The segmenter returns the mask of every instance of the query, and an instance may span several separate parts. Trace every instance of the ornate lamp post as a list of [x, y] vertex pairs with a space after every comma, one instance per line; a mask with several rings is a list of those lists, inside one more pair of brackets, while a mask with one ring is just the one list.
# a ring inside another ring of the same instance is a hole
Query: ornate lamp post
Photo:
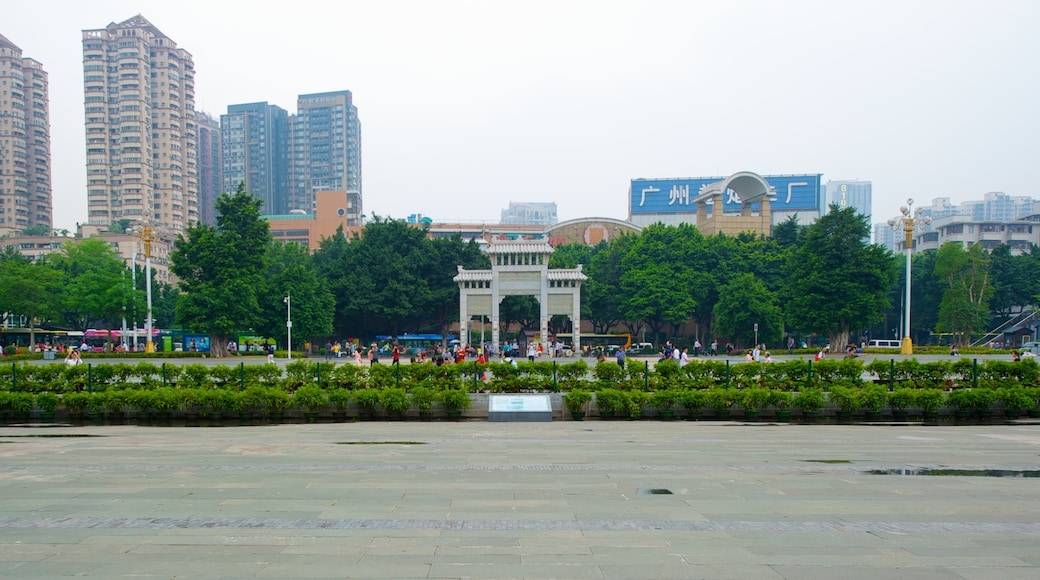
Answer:
[[900, 208], [901, 217], [888, 220], [889, 226], [896, 232], [902, 230], [905, 234], [906, 272], [904, 335], [901, 346], [901, 355], [913, 355], [913, 348], [911, 335], [911, 255], [913, 244], [913, 235], [915, 227], [918, 223], [929, 224], [931, 219], [920, 215], [923, 210], [918, 208], [916, 214], [912, 211], [914, 201], [911, 197], [906, 204]]
[[291, 315], [291, 294], [287, 293], [283, 300], [287, 306], [287, 317], [286, 321], [287, 331], [287, 340], [288, 346], [287, 357], [287, 361], [291, 361], [291, 330], [292, 326]]
[[152, 320], [151, 261], [151, 251], [152, 243], [155, 239], [155, 234], [147, 220], [143, 226], [140, 236], [144, 244], [146, 263], [146, 295], [147, 311], [145, 327], [146, 337], [145, 353], [155, 353], [153, 341]]

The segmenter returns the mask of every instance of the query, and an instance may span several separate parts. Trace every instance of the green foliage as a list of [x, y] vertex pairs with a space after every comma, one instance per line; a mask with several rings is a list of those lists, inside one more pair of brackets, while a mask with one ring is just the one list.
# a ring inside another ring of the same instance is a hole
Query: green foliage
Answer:
[[335, 409], [339, 411], [345, 411], [349, 405], [351, 398], [351, 391], [345, 388], [336, 388], [328, 391], [328, 399]]
[[222, 194], [216, 201], [217, 227], [200, 224], [189, 226], [178, 238], [171, 256], [171, 270], [178, 278], [181, 292], [177, 306], [177, 321], [182, 327], [208, 333], [211, 338], [211, 356], [226, 356], [226, 338], [242, 328], [258, 328], [263, 323], [259, 295], [265, 287], [264, 277], [267, 252], [271, 238], [267, 222], [260, 217], [261, 200], [246, 192], [241, 184], [236, 194]]
[[889, 400], [889, 394], [886, 387], [876, 384], [870, 384], [863, 387], [860, 392], [859, 401], [861, 406], [869, 412], [880, 412]]
[[298, 407], [302, 408], [309, 412], [319, 412], [327, 406], [328, 402], [328, 398], [325, 392], [315, 384], [309, 384], [299, 387], [292, 396], [293, 403]]
[[827, 213], [807, 228], [802, 243], [791, 251], [783, 270], [786, 282], [781, 294], [789, 325], [804, 331], [826, 334], [834, 346], [847, 344], [850, 329], [868, 327], [881, 320], [889, 306], [888, 293], [896, 277], [897, 270], [889, 252], [883, 246], [866, 244], [871, 235], [866, 216], [856, 213], [855, 207], [841, 208], [833, 204]]
[[888, 401], [893, 410], [903, 410], [914, 406], [917, 402], [917, 390], [909, 387], [904, 387], [892, 391], [888, 396]]
[[89, 406], [94, 394], [87, 392], [71, 392], [62, 395], [62, 403], [69, 413], [83, 413]]
[[[278, 337], [286, 336], [286, 324], [287, 306], [284, 301], [285, 296], [290, 297], [294, 337], [300, 342], [311, 337], [327, 336], [333, 333], [333, 324], [335, 309], [335, 300], [325, 277], [320, 275], [316, 263], [308, 249], [296, 243], [284, 243], [272, 240], [267, 249], [267, 263], [264, 278], [264, 287], [257, 297], [262, 315], [262, 321], [256, 328], [261, 335]], [[326, 377], [323, 369], [322, 377]]]
[[964, 338], [960, 341], [963, 345], [977, 331], [986, 327], [989, 319], [989, 304], [995, 290], [990, 282], [990, 259], [981, 245], [976, 244], [966, 249], [958, 242], [945, 242], [937, 252], [934, 273], [944, 284], [944, 288], [938, 316], [937, 329], [941, 332], [951, 332]]
[[829, 400], [838, 407], [841, 411], [852, 412], [860, 408], [859, 390], [844, 384], [835, 384], [830, 387], [829, 394]]
[[785, 410], [790, 409], [793, 404], [794, 399], [794, 395], [791, 391], [775, 390], [771, 390], [769, 396], [769, 403], [775, 410]]
[[774, 344], [779, 343], [782, 337], [783, 327], [782, 317], [778, 296], [770, 290], [752, 273], [745, 273], [735, 277], [719, 290], [719, 297], [713, 312], [716, 318], [714, 329], [718, 335], [731, 337], [737, 344], [753, 345], [756, 337], [755, 325], [759, 325], [757, 334], [759, 342]]
[[357, 407], [361, 410], [369, 412], [374, 411], [380, 402], [380, 390], [372, 388], [363, 388], [353, 391], [353, 397]]
[[694, 265], [690, 258], [703, 244], [703, 237], [695, 227], [689, 224], [670, 226], [655, 224], [645, 228], [622, 259], [621, 265], [620, 286], [622, 298], [620, 309], [625, 318], [631, 321], [645, 321], [656, 335], [667, 324], [681, 325], [691, 319], [698, 306], [698, 298], [713, 291], [713, 281], [710, 274]]
[[56, 317], [62, 312], [62, 295], [64, 278], [62, 272], [44, 262], [34, 263], [11, 259], [0, 260], [0, 311], [20, 314], [27, 317], [30, 327], [30, 342], [36, 343], [35, 332], [37, 320], [48, 320]]
[[707, 396], [705, 391], [701, 390], [684, 390], [680, 394], [678, 403], [688, 411], [693, 412], [699, 412], [705, 405], [707, 401]]
[[721, 411], [727, 411], [737, 403], [739, 391], [733, 388], [729, 388], [717, 386], [710, 389], [706, 392], [707, 400], [708, 405], [717, 413]]
[[384, 409], [388, 413], [405, 413], [411, 406], [411, 401], [405, 389], [401, 388], [389, 388], [381, 391], [380, 401]]
[[438, 392], [438, 398], [446, 409], [453, 410], [465, 410], [469, 408], [472, 402], [467, 391], [460, 389], [447, 389]]
[[805, 413], [815, 413], [821, 410], [826, 403], [823, 390], [818, 388], [808, 388], [799, 392], [793, 399], [793, 406], [801, 409]]
[[611, 388], [603, 388], [597, 390], [595, 394], [596, 406], [600, 413], [607, 412], [615, 414], [621, 414], [627, 409], [628, 399], [622, 390]]
[[55, 412], [59, 406], [60, 400], [56, 394], [52, 392], [40, 392], [35, 397], [35, 403], [36, 407], [45, 412]]
[[743, 389], [738, 392], [736, 403], [746, 411], [757, 411], [769, 404], [771, 395], [771, 390], [760, 387], [754, 387], [747, 389]]
[[420, 413], [426, 413], [430, 411], [436, 399], [436, 392], [431, 388], [419, 386], [411, 389], [412, 403]]
[[1000, 388], [997, 394], [997, 399], [1003, 403], [1005, 409], [1013, 411], [1027, 411], [1036, 407], [1036, 399], [1028, 389], [1022, 387]]
[[672, 409], [676, 404], [680, 398], [680, 391], [671, 389], [656, 390], [650, 394], [648, 401], [649, 405], [659, 410], [665, 410]]
[[580, 412], [584, 410], [587, 403], [591, 401], [592, 397], [592, 393], [584, 389], [573, 389], [564, 394], [562, 398], [564, 405], [570, 413]]
[[916, 391], [915, 398], [915, 404], [922, 409], [923, 412], [930, 413], [937, 413], [947, 401], [947, 395], [943, 390], [936, 388], [924, 388]]
[[593, 368], [593, 375], [597, 380], [614, 383], [619, 383], [624, 377], [624, 369], [614, 362], [601, 361], [597, 363]]
[[92, 326], [107, 328], [115, 327], [127, 308], [137, 305], [139, 313], [146, 311], [142, 294], [135, 291], [130, 287], [131, 277], [124, 264], [110, 244], [100, 239], [86, 239], [65, 242], [62, 253], [50, 256], [49, 260], [64, 276], [63, 301], [66, 322], [82, 329]]
[[[279, 388], [268, 386], [263, 388], [264, 405], [270, 412], [283, 412], [289, 408], [292, 404], [292, 398], [289, 393]], [[332, 397], [330, 392], [329, 398], [331, 402]]]

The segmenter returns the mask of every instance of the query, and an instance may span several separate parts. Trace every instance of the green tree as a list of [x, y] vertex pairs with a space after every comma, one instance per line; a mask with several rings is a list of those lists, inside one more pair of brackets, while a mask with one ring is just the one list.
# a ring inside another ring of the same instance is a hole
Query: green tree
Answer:
[[958, 344], [969, 344], [974, 333], [984, 328], [989, 319], [989, 303], [995, 290], [990, 282], [990, 259], [981, 246], [976, 244], [965, 250], [959, 242], [946, 242], [939, 248], [935, 264], [935, 275], [943, 281], [945, 286], [939, 311], [938, 329], [943, 332], [949, 332], [958, 336]]
[[620, 277], [621, 311], [629, 322], [643, 321], [650, 327], [655, 336], [659, 336], [665, 324], [680, 325], [690, 320], [697, 308], [705, 273], [695, 271], [690, 264], [690, 258], [702, 236], [692, 225], [668, 226], [654, 224], [645, 229], [622, 259], [622, 272]]
[[114, 249], [106, 242], [98, 238], [65, 241], [62, 252], [48, 257], [55, 267], [63, 273], [65, 277], [63, 299], [66, 322], [84, 330], [92, 326], [104, 328], [116, 328], [131, 302], [144, 298], [130, 291], [131, 274]]
[[719, 334], [733, 339], [737, 345], [753, 345], [756, 337], [755, 324], [759, 329], [757, 335], [759, 342], [769, 344], [778, 344], [782, 338], [783, 327], [779, 298], [751, 273], [746, 273], [736, 277], [720, 290], [720, 297], [714, 309], [715, 320], [715, 328]]
[[426, 230], [413, 227], [400, 220], [385, 219], [376, 216], [366, 226], [360, 237], [348, 242], [342, 233], [324, 241], [315, 256], [320, 270], [327, 277], [337, 305], [335, 328], [342, 333], [350, 329], [359, 334], [397, 334], [407, 325], [415, 325], [430, 305], [434, 294], [423, 268], [432, 251]]
[[30, 344], [35, 344], [35, 330], [38, 322], [45, 322], [61, 312], [61, 291], [64, 277], [61, 272], [45, 263], [35, 264], [22, 259], [11, 259], [0, 256], [0, 311], [27, 317], [30, 334]]
[[[454, 281], [459, 266], [469, 269], [491, 269], [490, 261], [474, 240], [464, 242], [458, 233], [448, 238], [438, 238], [429, 241], [427, 254], [421, 261], [421, 272], [429, 287], [428, 304], [418, 306], [418, 328], [436, 327], [442, 336], [445, 346], [449, 326], [459, 320], [459, 307], [460, 297], [458, 283]], [[464, 328], [460, 339], [468, 342]]]
[[797, 214], [792, 214], [786, 219], [772, 228], [771, 238], [782, 248], [793, 248], [799, 245], [800, 240], [804, 234], [805, 226], [799, 225]]
[[264, 289], [265, 263], [271, 237], [267, 222], [260, 218], [261, 201], [247, 192], [241, 184], [235, 194], [222, 194], [216, 201], [217, 225], [195, 224], [178, 236], [171, 257], [172, 271], [178, 278], [181, 292], [177, 306], [177, 322], [189, 329], [209, 333], [212, 357], [227, 357], [227, 338], [238, 330], [259, 327], [265, 319], [260, 309], [259, 295]]
[[284, 243], [272, 240], [269, 247], [264, 290], [258, 297], [263, 321], [257, 329], [262, 335], [279, 337], [287, 334], [286, 317], [288, 311], [284, 300], [287, 296], [291, 299], [293, 336], [298, 342], [332, 335], [335, 301], [325, 279], [318, 274], [317, 268], [308, 249], [296, 243]]
[[619, 291], [623, 259], [638, 238], [636, 235], [621, 235], [607, 244], [602, 241], [593, 255], [586, 271], [588, 278], [582, 285], [582, 316], [591, 322], [594, 333], [607, 333], [624, 319], [621, 310], [621, 297]]
[[840, 346], [848, 343], [850, 330], [866, 328], [883, 319], [883, 313], [889, 306], [888, 297], [894, 278], [890, 253], [884, 247], [863, 242], [870, 234], [866, 216], [856, 213], [855, 208], [842, 208], [832, 204], [829, 212], [807, 228], [802, 244], [790, 251], [783, 270], [786, 281], [781, 293], [788, 321], [801, 330], [829, 335], [831, 344]]

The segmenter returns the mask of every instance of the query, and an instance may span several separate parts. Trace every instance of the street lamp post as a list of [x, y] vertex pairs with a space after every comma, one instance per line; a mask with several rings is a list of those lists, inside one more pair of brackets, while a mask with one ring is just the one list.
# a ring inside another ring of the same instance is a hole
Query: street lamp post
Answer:
[[927, 224], [931, 222], [930, 218], [921, 216], [922, 209], [918, 208], [916, 214], [912, 211], [914, 201], [911, 197], [906, 204], [900, 208], [901, 217], [888, 220], [889, 226], [896, 232], [902, 230], [905, 234], [906, 272], [905, 305], [904, 335], [901, 346], [901, 355], [913, 355], [911, 332], [911, 257], [914, 228], [919, 223]]
[[145, 353], [155, 353], [153, 341], [152, 322], [152, 302], [151, 279], [151, 249], [155, 236], [154, 232], [147, 221], [145, 222], [141, 234], [141, 238], [144, 244], [146, 267], [146, 298], [147, 310], [145, 327], [146, 337]]
[[283, 300], [287, 306], [287, 318], [286, 320], [288, 349], [287, 354], [287, 360], [291, 362], [291, 331], [292, 327], [291, 312], [291, 294], [287, 293]]

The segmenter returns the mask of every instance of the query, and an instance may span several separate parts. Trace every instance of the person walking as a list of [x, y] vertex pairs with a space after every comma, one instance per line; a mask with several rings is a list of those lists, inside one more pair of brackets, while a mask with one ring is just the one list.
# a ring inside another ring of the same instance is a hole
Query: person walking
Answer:
[[793, 355], [793, 350], [795, 345], [795, 341], [793, 337], [789, 335], [787, 339], [787, 347], [788, 353], [789, 355]]

